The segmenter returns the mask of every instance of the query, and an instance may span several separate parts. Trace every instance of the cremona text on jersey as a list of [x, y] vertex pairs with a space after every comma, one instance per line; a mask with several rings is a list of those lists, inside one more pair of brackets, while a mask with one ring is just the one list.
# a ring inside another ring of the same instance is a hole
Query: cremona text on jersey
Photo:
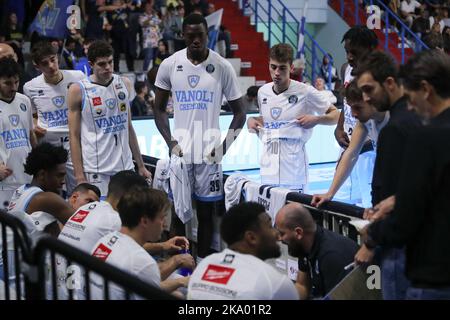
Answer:
[[5, 144], [6, 149], [11, 149], [29, 145], [29, 139], [28, 134], [26, 129], [20, 128], [22, 129], [17, 129], [7, 130], [0, 133], [1, 137], [2, 137]]

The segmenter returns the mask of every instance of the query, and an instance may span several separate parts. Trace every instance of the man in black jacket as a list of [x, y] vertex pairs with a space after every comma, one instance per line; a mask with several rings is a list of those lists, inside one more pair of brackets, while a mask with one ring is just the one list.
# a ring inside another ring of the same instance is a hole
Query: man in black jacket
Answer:
[[406, 94], [409, 98], [409, 103], [428, 125], [411, 135], [405, 148], [400, 178], [395, 198], [391, 197], [391, 204], [395, 205], [395, 213], [375, 222], [369, 226], [365, 246], [372, 248], [377, 244], [384, 245], [406, 245], [406, 274], [411, 283], [406, 295], [407, 299], [450, 299], [450, 249], [448, 245], [450, 238], [450, 76], [450, 56], [436, 50], [429, 50], [412, 57], [404, 67], [402, 74]]
[[[354, 71], [357, 78], [358, 87], [362, 90], [364, 100], [375, 107], [379, 111], [389, 111], [390, 119], [379, 135], [372, 184], [372, 204], [376, 205], [381, 201], [395, 194], [397, 189], [397, 185], [404, 151], [404, 146], [407, 139], [421, 124], [419, 117], [414, 113], [408, 110], [407, 99], [404, 95], [403, 87], [398, 82], [397, 67], [392, 57], [384, 52], [376, 51], [367, 55]], [[404, 299], [407, 288], [409, 284], [404, 274], [404, 250], [387, 247], [383, 247], [381, 259], [382, 277], [382, 290], [384, 299], [391, 300]], [[370, 256], [372, 253], [363, 244], [361, 252]]]

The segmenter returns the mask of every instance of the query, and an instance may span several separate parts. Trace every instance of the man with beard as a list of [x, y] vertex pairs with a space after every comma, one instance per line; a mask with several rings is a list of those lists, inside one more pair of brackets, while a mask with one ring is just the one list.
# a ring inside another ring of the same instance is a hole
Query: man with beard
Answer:
[[263, 205], [253, 202], [246, 202], [234, 206], [224, 215], [221, 226], [221, 236], [227, 244], [228, 248], [219, 253], [213, 254], [203, 259], [191, 276], [188, 289], [188, 299], [198, 299], [263, 300], [297, 300], [298, 296], [295, 287], [287, 276], [281, 274], [273, 267], [262, 260], [279, 257], [281, 253], [278, 243], [278, 232], [273, 226], [270, 216], [266, 213]]
[[298, 203], [290, 203], [281, 208], [276, 217], [276, 227], [279, 231], [282, 242], [288, 246], [288, 253], [292, 256], [298, 258], [298, 270], [297, 279], [295, 285], [299, 293], [301, 299], [320, 298], [324, 296], [340, 282], [344, 278], [347, 273], [345, 267], [353, 261], [354, 254], [358, 251], [358, 245], [352, 240], [329, 230], [324, 229], [316, 223], [308, 210], [302, 205]]

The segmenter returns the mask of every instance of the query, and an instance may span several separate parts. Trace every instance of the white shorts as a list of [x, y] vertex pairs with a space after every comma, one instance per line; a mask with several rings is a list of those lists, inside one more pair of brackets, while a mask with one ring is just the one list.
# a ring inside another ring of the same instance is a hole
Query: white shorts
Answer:
[[96, 186], [100, 189], [101, 195], [101, 200], [105, 200], [108, 192], [108, 185], [111, 178], [111, 176], [97, 173], [91, 173], [85, 172], [85, 175], [88, 182], [89, 183]]
[[187, 167], [189, 178], [191, 182], [191, 189], [194, 194], [194, 199], [207, 202], [212, 202], [221, 200], [224, 198], [223, 177], [222, 167], [221, 164], [207, 164], [203, 163], [201, 164], [188, 164]]

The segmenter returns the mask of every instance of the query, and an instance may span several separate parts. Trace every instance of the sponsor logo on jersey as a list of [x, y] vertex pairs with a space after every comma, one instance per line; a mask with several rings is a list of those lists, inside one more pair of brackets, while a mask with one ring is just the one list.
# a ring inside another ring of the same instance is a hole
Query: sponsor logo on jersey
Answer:
[[119, 238], [116, 236], [112, 236], [108, 242], [109, 247], [110, 246], [113, 246], [117, 241]]
[[116, 85], [115, 83], [115, 89], [117, 89], [118, 90], [123, 88], [122, 84], [121, 83], [117, 83]]
[[119, 91], [118, 96], [120, 100], [125, 100], [126, 96], [124, 92], [120, 92]]
[[209, 264], [201, 279], [205, 281], [217, 283], [222, 284], [227, 284], [231, 277], [235, 271], [235, 269], [231, 268], [214, 265]]
[[70, 219], [70, 220], [76, 222], [81, 223], [83, 222], [90, 212], [88, 211], [82, 210], [78, 210]]
[[96, 204], [94, 203], [90, 205], [89, 205], [88, 209], [91, 210], [93, 210], [96, 206]]
[[198, 75], [191, 75], [189, 76], [188, 77], [188, 81], [189, 85], [191, 88], [195, 88], [198, 85], [200, 78]]
[[263, 104], [267, 104], [267, 98], [263, 98], [262, 103]]
[[279, 107], [274, 107], [270, 109], [271, 115], [274, 120], [278, 119], [280, 116], [282, 112], [282, 109]]
[[97, 116], [102, 116], [103, 114], [103, 109], [99, 108], [95, 109], [95, 112]]
[[93, 256], [100, 259], [104, 261], [106, 261], [106, 260], [112, 251], [112, 250], [107, 247], [103, 244], [99, 244], [97, 248], [95, 250], [93, 254]]
[[183, 71], [183, 66], [182, 65], [178, 65], [176, 71], [180, 71], [179, 72]]
[[117, 101], [115, 98], [109, 98], [111, 99], [106, 99], [105, 102], [106, 106], [110, 109], [114, 109], [116, 107]]
[[11, 124], [15, 127], [17, 127], [19, 123], [20, 118], [19, 115], [18, 115], [12, 114], [14, 115], [9, 115], [9, 119]]
[[27, 108], [26, 104], [22, 103], [20, 105], [20, 109], [24, 112], [28, 111], [27, 110]]
[[94, 97], [93, 99], [92, 97], [92, 102], [94, 106], [98, 106], [103, 104], [102, 103], [101, 97]]
[[210, 64], [208, 64], [206, 68], [206, 70], [208, 73], [212, 73], [216, 70], [215, 69], [214, 65]]
[[226, 254], [222, 262], [222, 263], [226, 264], [230, 264], [234, 261], [235, 257], [235, 255], [231, 254]]
[[38, 96], [40, 96], [44, 95], [44, 94], [43, 90], [38, 90]]
[[52, 97], [52, 102], [56, 107], [60, 108], [64, 105], [65, 99], [65, 97], [63, 96], [58, 96], [53, 98]]
[[121, 112], [125, 112], [127, 110], [126, 105], [125, 103], [121, 103], [120, 106], [120, 110]]
[[293, 104], [297, 103], [298, 99], [299, 98], [295, 95], [291, 95], [288, 99], [288, 102], [292, 104]]

